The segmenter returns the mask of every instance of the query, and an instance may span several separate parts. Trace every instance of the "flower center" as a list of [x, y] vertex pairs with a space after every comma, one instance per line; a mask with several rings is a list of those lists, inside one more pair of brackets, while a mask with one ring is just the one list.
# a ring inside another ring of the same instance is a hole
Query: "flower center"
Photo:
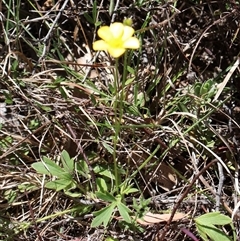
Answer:
[[118, 38], [117, 39], [115, 38], [113, 39], [109, 42], [109, 46], [110, 45], [115, 48], [118, 48], [123, 46], [123, 42], [122, 39]]

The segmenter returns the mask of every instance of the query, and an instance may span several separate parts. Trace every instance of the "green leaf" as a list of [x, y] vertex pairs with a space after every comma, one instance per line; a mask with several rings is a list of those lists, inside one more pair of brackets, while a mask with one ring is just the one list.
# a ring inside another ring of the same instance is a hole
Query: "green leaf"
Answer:
[[121, 202], [117, 204], [118, 209], [120, 214], [125, 221], [129, 223], [131, 222], [131, 218], [130, 218], [129, 214], [131, 211], [128, 207]]
[[110, 154], [113, 154], [113, 148], [111, 146], [104, 142], [102, 142], [103, 145]]
[[232, 222], [231, 218], [227, 216], [222, 214], [219, 212], [211, 212], [206, 214], [205, 214], [195, 219], [195, 221], [199, 224], [207, 226], [208, 224], [211, 225], [226, 225], [231, 223]]
[[76, 169], [79, 174], [88, 179], [91, 177], [89, 173], [89, 169], [87, 163], [85, 161], [81, 160], [76, 164]]
[[67, 172], [72, 173], [74, 169], [74, 160], [70, 158], [70, 157], [67, 151], [63, 150], [61, 154], [61, 160], [63, 164], [63, 169]]
[[200, 82], [196, 82], [198, 83], [195, 83], [194, 88], [194, 93], [196, 96], [200, 96], [200, 92], [202, 84]]
[[112, 204], [100, 210], [93, 213], [96, 217], [93, 220], [91, 224], [91, 227], [97, 227], [101, 225], [103, 222], [104, 227], [106, 227], [110, 220], [113, 212], [116, 205], [113, 202]]
[[189, 111], [184, 103], [178, 103], [178, 107], [180, 111], [185, 112], [187, 112], [188, 114]]
[[134, 74], [135, 74], [135, 71], [132, 67], [128, 66], [127, 65], [127, 69], [129, 73]]
[[38, 173], [50, 175], [55, 176], [62, 179], [68, 180], [72, 180], [72, 178], [71, 174], [66, 172], [54, 162], [46, 157], [43, 157], [43, 162], [40, 162], [34, 163], [31, 165]]
[[93, 3], [92, 13], [93, 19], [92, 17], [93, 20], [93, 24], [94, 22], [96, 27], [96, 22], [98, 14], [97, 3], [97, 1], [95, 0]]
[[12, 95], [6, 91], [3, 91], [3, 93], [5, 97], [5, 103], [8, 104], [13, 104], [13, 102]]
[[109, 193], [107, 192], [96, 192], [96, 196], [100, 199], [104, 200], [102, 201], [111, 202], [116, 202], [116, 198]]
[[97, 178], [96, 181], [98, 191], [102, 192], [106, 192], [108, 189], [106, 182], [103, 178]]
[[208, 241], [208, 237], [207, 237], [205, 229], [200, 225], [196, 225], [197, 227], [198, 232], [201, 237], [204, 241]]
[[45, 184], [45, 187], [51, 189], [58, 191], [63, 190], [70, 187], [72, 183], [72, 181], [71, 180], [59, 179], [58, 180], [52, 181], [49, 182]]
[[137, 100], [136, 105], [142, 107], [145, 105], [145, 94], [143, 92], [139, 92], [137, 96]]
[[96, 23], [95, 21], [95, 26], [97, 27], [101, 25], [103, 23], [101, 21], [97, 21]]
[[59, 173], [64, 172], [62, 168], [60, 167], [54, 162], [48, 158], [44, 156], [43, 158], [43, 162], [41, 162], [33, 163], [32, 166], [35, 170], [42, 174], [52, 174], [54, 176], [58, 176]]
[[107, 177], [112, 180], [115, 180], [115, 177], [112, 171], [108, 169], [107, 168], [107, 167], [96, 166], [94, 169], [94, 172], [100, 175]]
[[203, 215], [195, 219], [196, 224], [199, 234], [202, 238], [203, 239], [207, 241], [208, 239], [207, 237], [214, 241], [228, 241], [232, 240], [220, 229], [213, 225], [231, 225], [233, 231], [233, 235], [235, 238], [235, 233], [231, 218], [218, 212], [212, 212]]
[[93, 19], [88, 13], [84, 13], [84, 16], [86, 19], [90, 24], [94, 24], [94, 20]]
[[[224, 232], [213, 225], [209, 225], [207, 226], [203, 225], [199, 225], [198, 228], [198, 229], [200, 228], [202, 233], [204, 233], [204, 236], [201, 238], [208, 236], [211, 240], [216, 241], [231, 241], [231, 238], [227, 236]], [[205, 239], [203, 240], [207, 240], [209, 239]]]
[[52, 108], [48, 106], [37, 104], [39, 103], [35, 103], [38, 107], [47, 112], [53, 111], [52, 110]]
[[73, 207], [77, 210], [75, 211], [78, 216], [81, 215], [88, 213], [90, 213], [92, 208], [92, 206], [90, 205], [79, 204]]
[[49, 174], [47, 175], [51, 174], [50, 171], [49, 172], [45, 165], [41, 162], [36, 162], [38, 163], [34, 163], [31, 165], [33, 169], [35, 169], [38, 173], [45, 174]]
[[122, 189], [121, 187], [121, 194], [124, 195], [122, 194], [127, 195], [131, 193], [139, 192], [140, 191], [136, 188], [131, 188], [131, 186], [128, 186], [125, 190], [124, 188]]
[[78, 192], [78, 193], [67, 191], [69, 190], [64, 190], [64, 193], [68, 196], [74, 198], [79, 198], [83, 195], [82, 194]]
[[31, 191], [39, 189], [36, 187], [38, 186], [34, 186], [36, 185], [28, 182], [24, 182], [19, 185], [18, 186], [19, 191], [23, 193], [27, 191]]
[[131, 79], [127, 79], [125, 83], [125, 87], [126, 86], [132, 83], [135, 78], [129, 78]]
[[6, 190], [3, 195], [4, 199], [6, 199], [7, 200], [9, 204], [14, 202], [17, 196], [17, 192], [11, 189], [7, 190]]

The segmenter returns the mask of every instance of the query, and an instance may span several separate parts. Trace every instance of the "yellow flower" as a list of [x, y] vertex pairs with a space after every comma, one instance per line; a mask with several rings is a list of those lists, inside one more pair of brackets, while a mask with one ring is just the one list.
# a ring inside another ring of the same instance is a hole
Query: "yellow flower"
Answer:
[[112, 57], [117, 58], [123, 54], [126, 50], [127, 49], [137, 49], [140, 47], [140, 43], [138, 39], [136, 37], [132, 37], [134, 33], [134, 29], [132, 27], [124, 25], [124, 24], [119, 22], [115, 22], [109, 26], [105, 26], [101, 27], [98, 31], [98, 35], [102, 40], [95, 41], [93, 44], [93, 49], [96, 51], [101, 50], [109, 52], [109, 53]]

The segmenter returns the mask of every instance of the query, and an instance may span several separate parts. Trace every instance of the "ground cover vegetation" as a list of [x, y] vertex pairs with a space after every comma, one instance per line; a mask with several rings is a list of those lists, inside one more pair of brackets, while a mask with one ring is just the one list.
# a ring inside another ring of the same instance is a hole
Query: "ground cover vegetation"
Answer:
[[239, 1], [232, 0], [220, 1], [177, 0], [171, 1], [150, 0], [116, 1], [38, 0], [1, 0], [0, 5], [0, 185], [0, 240], [108, 240], [239, 240], [239, 151], [240, 87], [239, 50], [240, 8]]

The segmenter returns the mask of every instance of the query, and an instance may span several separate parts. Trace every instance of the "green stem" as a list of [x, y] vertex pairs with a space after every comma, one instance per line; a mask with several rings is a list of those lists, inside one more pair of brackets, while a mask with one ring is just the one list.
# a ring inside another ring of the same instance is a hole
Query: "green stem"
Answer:
[[119, 75], [118, 68], [119, 64], [118, 59], [115, 59], [115, 63], [114, 76], [114, 93], [115, 97], [114, 106], [118, 105], [118, 102], [116, 100], [118, 99], [119, 93]]
[[[122, 89], [123, 91], [124, 90], [126, 79], [127, 74], [127, 70], [128, 62], [127, 63], [128, 57], [128, 51], [126, 51], [124, 55], [124, 66], [123, 70], [122, 85]], [[122, 91], [122, 95], [123, 97], [123, 93], [125, 92]]]
[[[68, 213], [79, 211], [81, 207], [81, 205], [76, 205], [78, 206], [75, 206], [69, 209], [58, 212], [55, 213], [36, 220], [35, 219], [35, 223], [40, 223], [44, 221], [58, 217]], [[21, 227], [20, 229], [22, 230], [26, 230], [34, 223], [32, 220], [31, 222], [23, 223], [22, 222]]]
[[[124, 64], [122, 80], [120, 85], [120, 81], [118, 73], [118, 67], [119, 67], [118, 63], [118, 59], [116, 59], [115, 69], [114, 74], [114, 79], [115, 99], [114, 105], [115, 121], [115, 125], [114, 148], [113, 156], [114, 162], [114, 163], [115, 185], [117, 194], [119, 193], [119, 181], [118, 166], [117, 155], [116, 157], [117, 150], [117, 146], [121, 129], [121, 124], [123, 115], [125, 94], [124, 95], [127, 72], [127, 52], [125, 52], [124, 57]], [[120, 95], [120, 91], [121, 89], [121, 93]]]
[[125, 100], [125, 87], [127, 72], [127, 64], [128, 66], [127, 59], [127, 55], [128, 57], [127, 50], [124, 55], [124, 59], [123, 74], [122, 79], [121, 92], [120, 105], [119, 112], [120, 110], [119, 116], [120, 124], [122, 119], [124, 106], [123, 103]]
[[114, 164], [115, 183], [115, 184], [117, 195], [119, 191], [118, 168], [117, 153], [118, 136], [119, 138], [120, 128], [120, 124], [119, 120], [117, 116], [118, 116], [119, 97], [119, 84], [118, 65], [118, 59], [116, 59], [114, 74], [114, 88], [115, 94], [114, 107], [114, 111], [115, 121], [114, 119], [115, 134], [113, 142], [114, 142], [113, 158]]
[[115, 5], [115, 1], [114, 0], [110, 0], [109, 12], [110, 16], [111, 16], [114, 10]]

